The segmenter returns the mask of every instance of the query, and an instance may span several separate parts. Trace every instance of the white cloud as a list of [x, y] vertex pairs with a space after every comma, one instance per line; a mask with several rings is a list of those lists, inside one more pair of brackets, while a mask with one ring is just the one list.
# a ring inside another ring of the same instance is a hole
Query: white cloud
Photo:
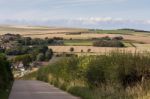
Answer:
[[122, 23], [121, 22], [123, 23], [124, 22], [129, 22], [129, 20], [126, 20], [122, 18], [118, 18], [106, 17], [91, 17], [89, 18], [81, 18], [77, 19], [77, 20], [87, 24], [92, 24], [90, 23], [95, 24], [97, 24], [103, 22], [104, 23], [108, 22], [106, 23], [111, 22], [116, 22], [114, 23], [118, 22]]
[[[11, 24], [28, 25], [40, 25], [55, 26], [72, 27], [79, 27], [96, 28], [106, 29], [119, 28], [130, 28], [145, 29], [149, 30], [150, 26], [150, 20], [134, 20], [121, 18], [105, 17], [89, 17], [85, 18], [85, 17], [70, 19], [64, 19], [66, 18], [59, 19], [55, 19], [51, 18], [41, 19], [37, 18], [37, 19], [31, 16], [24, 16], [26, 17], [30, 17], [30, 20], [26, 19], [17, 19], [13, 18], [9, 20], [0, 21], [0, 24]], [[23, 13], [21, 16], [20, 14], [20, 17], [23, 16], [25, 15]], [[19, 17], [19, 16], [12, 16], [15, 17]]]
[[142, 23], [146, 21], [146, 22], [150, 22], [150, 20], [134, 20], [133, 18], [133, 20], [121, 18], [117, 18], [107, 17], [92, 17], [88, 18], [79, 18], [78, 20], [84, 21], [88, 21], [89, 20], [95, 22], [114, 22], [112, 21], [121, 22], [136, 22], [141, 23], [142, 21]]
[[144, 21], [145, 24], [149, 24], [150, 26], [150, 20], [148, 20]]

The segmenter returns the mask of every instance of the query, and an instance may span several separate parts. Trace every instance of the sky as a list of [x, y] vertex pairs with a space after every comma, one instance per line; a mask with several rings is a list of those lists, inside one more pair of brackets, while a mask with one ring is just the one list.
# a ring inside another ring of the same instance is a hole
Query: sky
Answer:
[[150, 30], [150, 14], [149, 12], [150, 8], [149, 3], [150, 5], [150, 0], [0, 0], [0, 24], [25, 25], [31, 25], [52, 26], [72, 27], [89, 28], [109, 29], [126, 28], [133, 28], [137, 29]]

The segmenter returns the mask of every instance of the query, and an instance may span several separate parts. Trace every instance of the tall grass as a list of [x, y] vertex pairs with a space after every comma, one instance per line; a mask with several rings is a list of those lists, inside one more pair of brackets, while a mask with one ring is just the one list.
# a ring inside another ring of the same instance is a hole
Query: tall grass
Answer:
[[37, 78], [37, 72], [36, 71], [31, 73], [30, 73], [26, 75], [25, 74], [23, 78], [20, 79], [26, 80], [30, 79], [31, 80], [36, 80]]
[[41, 80], [52, 84], [56, 86], [73, 94], [81, 97], [84, 99], [144, 99], [149, 99], [150, 93], [150, 87], [149, 83], [150, 77], [150, 54], [146, 52], [141, 54], [139, 53], [119, 52], [111, 52], [106, 55], [92, 56], [86, 56], [78, 57], [64, 58], [61, 60], [53, 64], [43, 68], [39, 69], [35, 76], [39, 80]]

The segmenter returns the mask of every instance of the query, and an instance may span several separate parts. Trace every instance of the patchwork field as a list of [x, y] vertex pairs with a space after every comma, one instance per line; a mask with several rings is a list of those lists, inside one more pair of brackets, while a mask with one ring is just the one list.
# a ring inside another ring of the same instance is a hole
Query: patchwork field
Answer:
[[[120, 48], [120, 50], [124, 50], [128, 51], [135, 52], [135, 48], [138, 51], [145, 51], [145, 50], [149, 51], [150, 49], [150, 33], [148, 32], [136, 32], [132, 30], [104, 30], [94, 31], [86, 29], [72, 28], [68, 28], [50, 27], [44, 27], [38, 26], [34, 27], [28, 26], [0, 26], [0, 34], [12, 33], [13, 34], [19, 34], [25, 37], [40, 38], [44, 39], [45, 37], [52, 38], [56, 37], [60, 37], [65, 39], [64, 44], [64, 46], [49, 46], [49, 48], [52, 48], [54, 52], [70, 52], [69, 48], [70, 49], [72, 47], [74, 48], [74, 52], [79, 53], [82, 51], [83, 52], [87, 52], [88, 49], [91, 49], [91, 52], [96, 53], [102, 53], [107, 52], [111, 50], [115, 50], [117, 48], [112, 48], [94, 47], [92, 45], [92, 41], [88, 40], [94, 38], [99, 38], [107, 36], [112, 37], [121, 36], [123, 37], [125, 42], [124, 43], [126, 47], [124, 48]], [[75, 33], [80, 33], [78, 34], [73, 34]], [[68, 34], [69, 33], [71, 34]]]
[[93, 41], [89, 40], [65, 40], [64, 43], [65, 46], [92, 46]]

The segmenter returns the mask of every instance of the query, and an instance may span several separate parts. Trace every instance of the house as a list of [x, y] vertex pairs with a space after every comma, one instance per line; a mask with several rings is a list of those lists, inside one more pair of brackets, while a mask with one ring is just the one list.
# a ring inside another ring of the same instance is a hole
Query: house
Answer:
[[16, 62], [18, 63], [14, 63], [13, 66], [16, 70], [17, 69], [24, 68], [24, 64], [21, 62]]

